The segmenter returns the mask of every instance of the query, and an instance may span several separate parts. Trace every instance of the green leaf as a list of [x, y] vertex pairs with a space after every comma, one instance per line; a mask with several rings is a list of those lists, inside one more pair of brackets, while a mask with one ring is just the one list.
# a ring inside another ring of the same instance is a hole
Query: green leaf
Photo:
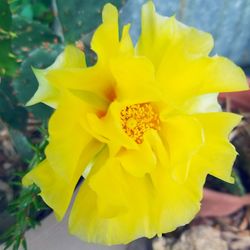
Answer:
[[[35, 227], [40, 224], [38, 217], [45, 213], [48, 214], [50, 210], [42, 200], [39, 194], [41, 192], [39, 187], [34, 184], [25, 188], [23, 187], [20, 191], [18, 196], [12, 201], [8, 205], [7, 211], [12, 215], [15, 220], [14, 224], [9, 228], [0, 236], [0, 240], [4, 242], [5, 246], [4, 250], [12, 247], [12, 249], [19, 249], [20, 245], [25, 249], [27, 249], [26, 241], [24, 236], [27, 229]], [[41, 157], [44, 153], [44, 149], [47, 144], [47, 136], [45, 136], [43, 140], [37, 147], [40, 151], [36, 151], [32, 159], [28, 169], [30, 169], [37, 165], [45, 157]], [[22, 176], [24, 176], [26, 172], [23, 172], [19, 179], [20, 185]]]
[[21, 60], [25, 59], [32, 50], [43, 47], [46, 49], [50, 44], [56, 43], [58, 42], [58, 38], [52, 31], [48, 26], [44, 25], [41, 23], [36, 21], [30, 22], [26, 20], [26, 19], [19, 16], [15, 16], [13, 19], [13, 26], [12, 30], [16, 35], [14, 39], [13, 40], [13, 49], [15, 53], [18, 57]]
[[26, 109], [18, 104], [16, 99], [14, 95], [13, 96], [13, 91], [10, 85], [10, 79], [6, 78], [2, 78], [2, 81], [0, 85], [0, 118], [12, 128], [13, 128], [21, 130], [25, 130], [28, 116], [28, 113]]
[[14, 0], [10, 1], [10, 8], [13, 14], [24, 18], [29, 21], [35, 20], [39, 20], [43, 23], [48, 23], [52, 24], [54, 17], [53, 18], [53, 13], [51, 7], [51, 0]]
[[20, 14], [21, 16], [30, 21], [34, 20], [33, 19], [33, 9], [31, 4], [28, 4], [24, 5], [24, 6]]
[[12, 22], [11, 18], [11, 14], [9, 6], [7, 2], [7, 0], [1, 0], [0, 3], [0, 28], [6, 31], [9, 31], [11, 27], [11, 22]]
[[29, 160], [31, 159], [33, 155], [33, 151], [32, 150], [31, 145], [28, 140], [26, 136], [21, 132], [17, 130], [13, 129], [9, 129], [10, 136], [15, 148], [17, 152], [22, 158], [22, 159]]
[[103, 6], [107, 3], [111, 3], [120, 8], [127, 1], [123, 0], [93, 0], [89, 1], [83, 0], [73, 0], [69, 1], [61, 0], [57, 0], [57, 3], [59, 18], [61, 22], [65, 39], [69, 43], [73, 42], [81, 38], [82, 34], [88, 33], [94, 30], [101, 22], [101, 14]]
[[21, 237], [19, 236], [17, 236], [16, 241], [13, 247], [13, 250], [18, 250], [20, 245], [21, 239]]
[[1, 0], [0, 3], [0, 76], [2, 75], [6, 75], [10, 76], [14, 74], [17, 66], [16, 61], [14, 57], [11, 52], [11, 35], [10, 30], [12, 22], [10, 9], [8, 4], [6, 0]]
[[39, 20], [44, 23], [48, 23], [52, 24], [54, 19], [54, 15], [52, 10], [51, 7], [51, 1], [47, 1], [47, 3], [43, 0], [36, 0], [38, 1], [34, 2], [32, 6], [33, 8], [34, 19]]
[[12, 75], [15, 73], [17, 65], [16, 61], [14, 57], [11, 53], [11, 40], [9, 39], [1, 40], [0, 38], [0, 76], [3, 75], [11, 76]]
[[27, 246], [27, 242], [26, 239], [22, 239], [22, 244], [23, 250], [28, 250]]

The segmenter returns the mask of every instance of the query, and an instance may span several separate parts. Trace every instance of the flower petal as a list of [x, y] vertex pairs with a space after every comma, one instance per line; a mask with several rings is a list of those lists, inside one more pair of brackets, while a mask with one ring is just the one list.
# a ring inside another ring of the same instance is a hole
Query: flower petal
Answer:
[[221, 107], [219, 103], [218, 102], [218, 94], [206, 94], [204, 95], [196, 96], [187, 100], [183, 105], [183, 106], [178, 107], [184, 112], [188, 114], [202, 113], [213, 112], [217, 112], [221, 111]]
[[[91, 42], [92, 48], [97, 54], [98, 58], [97, 63], [92, 67], [84, 68], [55, 68], [47, 73], [47, 78], [51, 83], [58, 88], [63, 87], [72, 90], [79, 90], [86, 96], [95, 95], [95, 99], [104, 99], [110, 102], [115, 98], [114, 91], [115, 80], [111, 74], [109, 61], [114, 58], [124, 55], [132, 55], [134, 50], [132, 41], [129, 34], [130, 25], [124, 26], [121, 39], [119, 41], [118, 28], [118, 13], [117, 8], [110, 4], [106, 4], [103, 10], [103, 24], [100, 25], [96, 31]], [[92, 98], [88, 98], [89, 101]]]
[[59, 90], [56, 88], [47, 80], [46, 75], [47, 69], [43, 70], [32, 68], [33, 72], [35, 75], [38, 81], [38, 83], [39, 85], [37, 90], [33, 96], [27, 103], [26, 105], [29, 106], [42, 102], [49, 106], [56, 109], [59, 97]]
[[167, 117], [162, 124], [160, 133], [163, 139], [166, 143], [168, 145], [170, 157], [170, 161], [172, 172], [173, 177], [176, 181], [183, 182], [185, 181], [188, 175], [190, 165], [192, 158], [197, 152], [203, 143], [204, 142], [202, 126], [195, 117], [182, 115], [184, 116], [179, 116]]
[[[248, 86], [246, 78], [242, 70], [232, 62], [225, 58], [216, 56], [212, 57], [192, 58], [190, 59], [178, 54], [173, 51], [173, 55], [163, 62], [157, 73], [157, 81], [159, 82], [159, 86], [167, 97], [170, 103], [181, 104], [185, 102], [189, 99], [198, 96], [211, 93], [228, 92], [244, 90], [248, 90]], [[179, 91], [181, 87], [182, 91]]]
[[114, 155], [119, 151], [122, 146], [128, 149], [137, 149], [138, 145], [124, 132], [122, 128], [120, 114], [123, 107], [125, 106], [115, 101], [110, 104], [110, 105], [106, 115], [100, 118], [96, 115], [92, 113], [87, 114], [88, 125], [90, 130], [91, 135], [104, 143], [108, 144], [110, 151], [110, 155]]
[[[154, 236], [150, 229], [150, 217], [146, 216], [148, 209], [148, 197], [152, 194], [150, 188], [150, 182], [149, 178], [134, 178], [123, 170], [119, 163], [118, 159], [110, 158], [104, 165], [102, 160], [94, 170], [94, 174], [89, 175], [81, 187], [74, 204], [70, 215], [69, 224], [70, 232], [85, 241], [106, 244], [112, 244], [127, 243], [133, 239], [145, 235], [149, 237]], [[110, 185], [105, 185], [108, 179]]]
[[51, 70], [47, 75], [48, 80], [56, 86], [62, 86], [67, 89], [72, 90], [80, 90], [91, 93], [101, 99], [109, 100], [109, 94], [112, 89], [114, 85], [114, 79], [110, 73], [105, 69], [97, 65], [82, 69], [78, 68], [72, 69], [59, 69]]
[[189, 174], [185, 182], [181, 183], [173, 178], [167, 166], [162, 165], [154, 169], [151, 174], [152, 183], [156, 190], [154, 196], [157, 199], [153, 200], [152, 216], [151, 227], [155, 228], [155, 232], [158, 235], [162, 235], [162, 233], [170, 232], [176, 229], [178, 226], [187, 224], [193, 219], [198, 212], [200, 208], [200, 202], [202, 198], [203, 187], [205, 180], [206, 174], [202, 175], [193, 171], [189, 171]]
[[[41, 190], [41, 195], [44, 201], [53, 209], [58, 220], [62, 220], [70, 202], [72, 194], [76, 184], [77, 183], [72, 181], [69, 183], [65, 184], [64, 180], [58, 175], [54, 172], [47, 160], [44, 160], [26, 175], [23, 179], [23, 185], [27, 186], [35, 183]], [[79, 174], [78, 178], [81, 176]], [[61, 198], [63, 194], [63, 199]]]
[[[213, 46], [213, 40], [211, 35], [207, 33], [203, 32], [191, 27], [186, 26], [178, 21], [173, 17], [169, 18], [162, 16], [156, 13], [154, 5], [152, 1], [148, 1], [142, 8], [142, 31], [137, 46], [137, 51], [139, 55], [143, 55], [148, 57], [153, 63], [157, 69], [161, 62], [164, 57], [168, 56], [169, 53], [175, 53], [176, 50], [181, 51], [186, 54], [193, 57], [203, 55], [208, 55], [211, 50]], [[175, 65], [171, 57], [170, 61]]]
[[76, 198], [70, 215], [69, 224], [69, 229], [70, 233], [78, 237], [84, 241], [108, 245], [115, 244], [127, 243], [133, 239], [133, 233], [131, 230], [132, 225], [126, 222], [130, 221], [133, 222], [136, 217], [132, 217], [128, 216], [121, 216], [113, 218], [105, 218], [100, 217], [98, 206], [98, 201], [96, 193], [86, 184], [84, 183], [81, 187]]
[[[98, 194], [98, 209], [100, 217], [111, 218], [127, 210], [127, 200], [124, 194], [124, 185], [126, 185], [126, 180], [121, 178], [123, 174], [123, 171], [120, 165], [118, 159], [112, 158], [106, 161], [96, 174], [92, 175], [89, 179], [88, 184], [91, 188], [93, 190]], [[103, 185], [105, 180], [109, 179], [109, 185]], [[116, 192], [111, 192], [114, 187], [116, 188]], [[114, 178], [109, 178], [110, 176], [116, 177]], [[119, 180], [119, 186], [117, 184]]]
[[204, 68], [202, 83], [201, 90], [200, 88], [199, 93], [232, 92], [246, 90], [250, 89], [249, 88], [246, 77], [242, 69], [233, 63], [233, 62], [226, 58], [217, 56], [209, 58], [204, 58], [205, 64], [208, 64]]
[[99, 142], [92, 140], [82, 152], [76, 166], [73, 170], [72, 177], [65, 180], [61, 175], [54, 171], [54, 168], [47, 159], [43, 161], [28, 173], [23, 179], [23, 184], [26, 186], [30, 185], [34, 182], [41, 190], [41, 195], [44, 201], [53, 209], [58, 220], [62, 220], [66, 211], [68, 207], [74, 190], [77, 183], [89, 162], [94, 158], [97, 153], [101, 150], [102, 146]]
[[120, 44], [119, 37], [118, 14], [116, 7], [109, 3], [104, 6], [102, 14], [103, 23], [98, 27], [93, 36], [91, 43], [91, 48], [97, 53], [98, 59], [98, 64], [107, 65], [110, 59], [111, 58], [116, 57], [120, 53], [129, 53], [129, 54], [133, 52], [133, 45], [128, 32], [130, 26], [125, 26]]
[[143, 139], [143, 143], [138, 145], [138, 149], [130, 150], [128, 149], [124, 150], [122, 149], [117, 155], [118, 159], [125, 170], [129, 173], [137, 177], [143, 177], [146, 173], [150, 173], [157, 165], [161, 164], [165, 166], [169, 169], [170, 168], [168, 148], [163, 143], [161, 138], [156, 130], [151, 129], [151, 130], [145, 132]]
[[156, 156], [151, 147], [150, 143], [146, 140], [144, 139], [143, 143], [138, 145], [138, 149], [134, 150], [122, 149], [117, 156], [123, 168], [131, 174], [138, 177], [143, 177], [146, 173], [150, 173], [155, 166], [156, 168], [157, 160]]
[[103, 9], [102, 15], [103, 23], [98, 27], [93, 36], [93, 38], [91, 42], [91, 48], [97, 53], [98, 57], [98, 62], [102, 62], [106, 63], [109, 59], [108, 58], [113, 56], [117, 51], [119, 46], [119, 41], [118, 20], [118, 11], [116, 7], [111, 4], [106, 4]]
[[156, 87], [154, 83], [155, 79], [155, 75], [154, 68], [151, 62], [147, 58], [141, 57], [120, 57], [110, 61], [111, 71], [113, 75], [116, 80], [116, 92], [117, 100], [120, 102], [133, 104], [138, 103], [143, 103], [147, 102], [156, 101], [161, 98], [161, 93]]
[[[81, 175], [81, 171], [83, 171], [84, 167], [83, 165], [76, 173], [74, 177], [70, 182], [66, 184], [64, 180], [58, 175], [54, 172], [47, 160], [44, 160], [27, 174], [23, 177], [23, 185], [28, 186], [34, 183], [41, 189], [41, 195], [46, 204], [51, 207], [54, 211], [57, 219], [62, 220], [65, 214], [68, 207], [75, 187]], [[61, 198], [63, 194], [63, 199]]]
[[[146, 175], [142, 178], [137, 178], [123, 170], [119, 164], [119, 159], [108, 159], [104, 165], [102, 160], [92, 174], [89, 175], [81, 187], [72, 209], [69, 222], [70, 232], [85, 241], [106, 244], [110, 244], [127, 243], [133, 239], [145, 236], [151, 238], [156, 234], [160, 234], [174, 229], [178, 226], [189, 222], [199, 210], [202, 191], [202, 186], [205, 182], [198, 178], [198, 182], [193, 178], [182, 185], [173, 180], [167, 168], [157, 166], [150, 175]], [[108, 185], [105, 185], [108, 179], [109, 181]]]
[[85, 147], [90, 147], [90, 150], [92, 150], [91, 142], [92, 136], [85, 131], [81, 124], [81, 119], [84, 119], [85, 112], [88, 111], [82, 102], [77, 98], [68, 93], [64, 93], [61, 100], [57, 110], [53, 114], [49, 122], [49, 144], [46, 148], [45, 153], [48, 160], [51, 166], [56, 174], [61, 176], [66, 182], [71, 180], [75, 171], [77, 165], [82, 152]]
[[86, 67], [85, 56], [84, 52], [69, 44], [65, 49], [57, 58], [55, 62], [51, 66], [44, 70], [34, 69], [33, 67], [33, 71], [38, 81], [39, 85], [37, 90], [33, 97], [29, 101], [26, 105], [33, 105], [37, 103], [42, 102], [56, 109], [57, 105], [61, 86], [54, 86], [52, 82], [47, 78], [47, 73], [54, 69], [76, 68], [77, 67], [83, 68]]
[[159, 85], [170, 103], [182, 103], [191, 97], [198, 96], [203, 94], [244, 90], [248, 89], [246, 78], [241, 69], [225, 58], [216, 56], [211, 58], [208, 55], [213, 45], [213, 41], [211, 35], [209, 34], [184, 25], [172, 18], [166, 18], [155, 13], [153, 2], [149, 2], [143, 6], [142, 17], [142, 34], [138, 43], [137, 47], [139, 55], [145, 55], [152, 61], [156, 68], [156, 78]]
[[196, 117], [202, 125], [204, 131], [205, 143], [200, 149], [194, 157], [192, 161], [192, 165], [197, 169], [198, 168], [206, 169], [205, 170], [216, 177], [228, 182], [233, 182], [233, 178], [231, 176], [232, 166], [235, 160], [237, 153], [234, 147], [228, 140], [228, 136], [231, 131], [240, 121], [242, 117], [236, 114], [228, 113], [222, 112], [224, 113], [215, 113], [199, 114], [195, 115]]

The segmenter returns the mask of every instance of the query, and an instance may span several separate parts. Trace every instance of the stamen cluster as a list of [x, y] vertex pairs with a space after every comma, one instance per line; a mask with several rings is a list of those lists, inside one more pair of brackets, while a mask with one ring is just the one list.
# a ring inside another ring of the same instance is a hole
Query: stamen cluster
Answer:
[[158, 113], [154, 110], [152, 105], [148, 103], [143, 103], [141, 104], [136, 104], [128, 106], [127, 106], [123, 109], [122, 110], [120, 114], [121, 119], [122, 127], [126, 134], [134, 140], [137, 144], [141, 144], [143, 141], [143, 136], [146, 131], [150, 129], [154, 129], [159, 130], [159, 125], [160, 123]]

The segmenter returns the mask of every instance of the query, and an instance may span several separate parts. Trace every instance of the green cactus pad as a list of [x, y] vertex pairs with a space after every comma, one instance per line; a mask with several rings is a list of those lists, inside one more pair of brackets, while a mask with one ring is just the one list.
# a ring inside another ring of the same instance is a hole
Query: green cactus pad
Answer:
[[81, 35], [93, 31], [101, 22], [101, 14], [103, 6], [107, 3], [113, 3], [116, 7], [121, 8], [125, 4], [126, 0], [94, 0], [90, 1], [80, 0], [67, 1], [61, 0], [57, 0], [58, 13], [62, 26], [64, 35], [67, 42], [73, 42], [81, 38]]

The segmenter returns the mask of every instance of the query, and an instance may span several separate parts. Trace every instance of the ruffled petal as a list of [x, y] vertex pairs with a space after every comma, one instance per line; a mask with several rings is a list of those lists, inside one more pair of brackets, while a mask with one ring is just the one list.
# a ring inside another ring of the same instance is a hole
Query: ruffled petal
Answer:
[[[181, 51], [182, 53], [192, 57], [196, 57], [202, 55], [208, 55], [211, 50], [213, 46], [213, 39], [211, 35], [207, 33], [203, 32], [191, 27], [186, 26], [178, 21], [173, 17], [170, 18], [162, 16], [156, 13], [154, 5], [152, 1], [148, 1], [142, 8], [142, 21], [141, 19], [142, 27], [141, 35], [137, 45], [137, 54], [147, 56], [153, 63], [157, 69], [164, 57], [168, 57], [170, 53], [175, 53]], [[172, 62], [172, 57], [167, 59], [175, 66], [176, 58]]]
[[246, 78], [242, 70], [226, 58], [215, 56], [211, 58], [208, 55], [213, 45], [213, 41], [210, 34], [188, 27], [172, 18], [166, 18], [155, 13], [153, 2], [149, 2], [143, 6], [142, 17], [142, 33], [137, 46], [138, 54], [147, 56], [152, 61], [156, 69], [156, 78], [159, 85], [158, 86], [163, 92], [168, 102], [174, 105], [181, 104], [191, 97], [199, 96], [203, 94], [234, 91], [247, 90], [248, 88]]
[[[66, 184], [64, 180], [59, 175], [55, 174], [48, 161], [49, 160], [44, 160], [26, 175], [23, 179], [23, 185], [27, 186], [35, 183], [41, 190], [41, 195], [44, 201], [53, 209], [58, 220], [62, 220], [70, 202], [76, 183], [76, 178], [72, 181]], [[80, 179], [80, 173], [78, 177]]]
[[[111, 218], [117, 216], [121, 213], [125, 212], [128, 208], [128, 201], [124, 193], [124, 188], [126, 188], [126, 180], [122, 178], [123, 174], [123, 170], [120, 165], [118, 159], [112, 158], [106, 161], [96, 174], [95, 174], [89, 178], [88, 184], [94, 192], [95, 191], [98, 195], [98, 212], [100, 217], [105, 218]], [[109, 185], [104, 185], [104, 180], [109, 178]], [[112, 192], [113, 188], [117, 190]], [[114, 178], [110, 178], [111, 175]], [[119, 186], [118, 184], [119, 181]]]
[[[102, 144], [94, 140], [92, 140], [81, 153], [81, 155], [72, 171], [72, 177], [67, 179], [63, 178], [61, 175], [54, 171], [55, 167], [51, 165], [48, 159], [44, 160], [27, 174], [25, 176], [23, 179], [23, 184], [26, 186], [30, 185], [34, 182], [41, 190], [41, 195], [44, 201], [53, 209], [58, 220], [62, 220], [66, 211], [68, 207], [74, 190], [77, 183], [88, 164], [97, 154], [102, 148]], [[62, 168], [62, 172], [64, 171]]]
[[168, 169], [170, 166], [170, 155], [169, 148], [167, 143], [164, 143], [163, 137], [162, 139], [158, 131], [151, 129], [144, 134], [144, 139], [148, 141], [151, 147], [153, 152], [155, 153], [155, 157], [157, 158], [157, 164], [160, 164], [166, 166]]
[[[133, 221], [138, 219], [135, 214], [132, 216], [124, 213], [118, 217], [110, 218], [100, 217], [98, 206], [98, 201], [96, 193], [86, 184], [84, 183], [81, 187], [78, 193], [72, 210], [70, 215], [69, 226], [70, 233], [78, 237], [84, 241], [108, 245], [117, 244], [125, 244], [134, 239]], [[132, 222], [132, 223], [128, 223], [128, 221]]]
[[247, 90], [248, 86], [246, 78], [242, 70], [232, 62], [225, 58], [217, 56], [212, 57], [188, 58], [183, 55], [173, 51], [171, 55], [163, 62], [157, 73], [156, 77], [160, 87], [169, 101], [170, 103], [179, 104], [183, 104], [189, 99], [198, 96], [211, 93], [227, 92]]
[[121, 111], [124, 107], [121, 103], [114, 101], [110, 105], [106, 115], [100, 118], [95, 114], [91, 113], [87, 114], [87, 118], [88, 122], [89, 130], [92, 136], [104, 143], [108, 144], [110, 151], [110, 155], [114, 155], [119, 151], [122, 146], [128, 149], [138, 149], [138, 146], [135, 141], [130, 138], [123, 130], [122, 128], [120, 115]]
[[82, 68], [86, 67], [85, 56], [84, 52], [69, 44], [65, 49], [57, 58], [55, 62], [51, 66], [44, 70], [34, 69], [33, 67], [33, 71], [38, 81], [39, 86], [35, 94], [29, 101], [26, 105], [33, 105], [37, 103], [42, 102], [52, 107], [53, 108], [57, 108], [58, 101], [60, 94], [61, 85], [55, 86], [53, 84], [47, 77], [48, 72], [55, 69], [76, 68]]
[[[57, 110], [53, 114], [49, 122], [49, 143], [45, 151], [46, 156], [56, 174], [61, 176], [65, 181], [70, 181], [73, 177], [76, 168], [82, 152], [85, 147], [89, 147], [89, 150], [92, 150], [92, 144], [91, 146], [92, 137], [81, 125], [81, 121], [89, 110], [86, 107], [79, 99], [73, 96], [69, 93], [64, 93], [61, 100]], [[95, 150], [94, 146], [93, 150]]]
[[124, 27], [122, 39], [120, 43], [119, 38], [119, 34], [118, 15], [118, 11], [114, 5], [110, 4], [106, 4], [103, 9], [102, 14], [103, 23], [98, 27], [93, 36], [91, 43], [91, 48], [96, 52], [98, 59], [98, 64], [106, 66], [111, 58], [115, 57], [121, 53], [126, 53], [130, 54], [133, 53], [133, 45], [128, 32], [129, 30], [129, 25]]
[[131, 56], [134, 52], [133, 44], [129, 34], [130, 25], [125, 25], [123, 29], [121, 39], [119, 39], [118, 24], [118, 12], [115, 6], [110, 4], [106, 4], [103, 10], [103, 23], [97, 29], [93, 36], [91, 44], [92, 48], [97, 54], [98, 57], [97, 62], [93, 67], [83, 68], [70, 67], [66, 68], [57, 67], [47, 73], [47, 79], [57, 88], [61, 87], [72, 90], [77, 95], [79, 95], [88, 102], [94, 99], [98, 99], [98, 102], [103, 101], [109, 102], [114, 100], [116, 98], [115, 87], [115, 80], [110, 71], [110, 60], [114, 59], [121, 56]]
[[233, 128], [239, 123], [242, 117], [240, 115], [229, 113], [211, 113], [195, 115], [196, 117], [202, 125], [204, 133], [205, 142], [204, 144], [197, 153], [192, 160], [192, 166], [201, 172], [203, 168], [207, 173], [214, 175], [216, 177], [228, 182], [232, 183], [233, 179], [231, 176], [232, 167], [236, 157], [237, 153], [233, 145], [229, 141], [228, 137]]
[[47, 78], [56, 86], [62, 86], [67, 89], [72, 90], [80, 90], [86, 93], [90, 93], [93, 95], [97, 96], [97, 98], [102, 99], [109, 101], [110, 97], [110, 92], [111, 94], [114, 84], [114, 79], [110, 73], [105, 69], [96, 64], [95, 66], [82, 69], [78, 68], [79, 69], [58, 69], [52, 70], [47, 74]]
[[[145, 235], [149, 237], [153, 236], [150, 226], [150, 218], [146, 215], [148, 211], [148, 202], [149, 196], [153, 197], [149, 178], [134, 178], [123, 170], [119, 163], [119, 159], [109, 158], [103, 165], [103, 161], [94, 165], [93, 170], [82, 185], [74, 203], [70, 216], [69, 223], [70, 232], [85, 241], [106, 244], [114, 244], [127, 243], [133, 239]], [[110, 184], [107, 185], [107, 179]]]
[[136, 150], [131, 150], [123, 149], [119, 152], [117, 156], [123, 168], [131, 174], [138, 177], [143, 177], [146, 173], [150, 173], [155, 166], [156, 168], [157, 160], [156, 156], [150, 144], [147, 140], [144, 139], [143, 143], [138, 145], [138, 149]]
[[206, 94], [204, 95], [196, 96], [187, 100], [183, 105], [178, 107], [181, 110], [187, 114], [203, 113], [212, 112], [219, 112], [221, 111], [221, 107], [219, 103], [218, 102], [218, 94]]
[[209, 58], [203, 58], [201, 65], [202, 65], [204, 60], [204, 69], [202, 79], [202, 84], [198, 90], [199, 93], [206, 93], [231, 92], [247, 90], [249, 89], [247, 79], [242, 69], [233, 63], [233, 62], [226, 58], [217, 56]]
[[206, 175], [204, 174], [198, 173], [190, 169], [189, 174], [185, 182], [186, 183], [181, 183], [173, 178], [167, 166], [161, 165], [157, 168], [155, 168], [151, 175], [152, 182], [155, 189], [155, 193], [154, 194], [155, 200], [152, 201], [152, 211], [151, 218], [152, 216], [151, 227], [155, 229], [155, 234], [159, 235], [159, 237], [163, 233], [170, 232], [174, 230], [181, 225], [184, 225], [190, 222], [195, 216], [198, 212], [200, 208], [200, 202], [202, 198], [203, 188], [204, 183]]
[[149, 175], [158, 164], [163, 164], [166, 168], [170, 169], [169, 154], [167, 145], [164, 145], [162, 140], [160, 136], [156, 130], [151, 129], [151, 130], [146, 131], [143, 137], [143, 143], [138, 145], [138, 148], [133, 150], [126, 149], [126, 150], [122, 149], [117, 155], [122, 167], [129, 173], [137, 177], [142, 177], [149, 172]]
[[46, 75], [47, 69], [43, 70], [32, 68], [33, 72], [35, 75], [38, 81], [38, 83], [39, 85], [37, 90], [33, 96], [27, 103], [26, 105], [29, 106], [42, 102], [49, 106], [56, 109], [59, 97], [59, 90], [56, 88], [47, 80]]
[[[119, 163], [119, 159], [109, 158], [103, 165], [103, 160], [93, 167], [93, 171], [87, 178], [81, 187], [72, 209], [69, 222], [70, 232], [85, 241], [111, 245], [111, 244], [128, 243], [133, 239], [145, 236], [151, 238], [157, 234], [160, 235], [164, 232], [168, 232], [174, 229], [178, 226], [188, 223], [198, 211], [200, 207], [200, 201], [202, 197], [202, 186], [204, 183], [204, 178], [198, 178], [198, 181], [193, 178], [187, 180], [186, 184], [181, 185], [172, 178], [165, 166], [157, 166], [150, 175], [148, 174], [142, 178], [138, 178], [130, 174], [123, 170]], [[109, 181], [108, 185], [105, 185], [108, 179]]]
[[93, 38], [91, 42], [91, 47], [97, 54], [98, 58], [98, 62], [101, 62], [106, 63], [109, 59], [107, 58], [114, 56], [116, 53], [119, 47], [118, 15], [118, 11], [114, 5], [110, 4], [106, 4], [103, 9], [102, 15], [103, 23], [98, 27], [93, 36]]
[[23, 179], [23, 185], [26, 186], [30, 185], [34, 182], [41, 190], [40, 194], [45, 202], [49, 206], [53, 209], [57, 219], [62, 220], [65, 214], [70, 202], [73, 192], [78, 180], [82, 174], [78, 170], [78, 174], [76, 174], [75, 178], [66, 184], [64, 180], [58, 175], [54, 172], [47, 160], [44, 160], [26, 175]]
[[173, 177], [176, 181], [183, 182], [187, 179], [189, 169], [192, 158], [197, 152], [203, 143], [204, 142], [203, 133], [202, 127], [198, 120], [191, 116], [186, 116], [175, 116], [166, 118], [162, 123], [160, 132], [161, 136], [168, 146], [169, 149], [171, 169]]
[[162, 98], [161, 93], [154, 83], [155, 79], [155, 75], [154, 68], [151, 62], [147, 58], [141, 57], [120, 57], [111, 61], [111, 71], [113, 75], [116, 80], [116, 96], [118, 101], [129, 104], [142, 103], [148, 102], [157, 101]]

